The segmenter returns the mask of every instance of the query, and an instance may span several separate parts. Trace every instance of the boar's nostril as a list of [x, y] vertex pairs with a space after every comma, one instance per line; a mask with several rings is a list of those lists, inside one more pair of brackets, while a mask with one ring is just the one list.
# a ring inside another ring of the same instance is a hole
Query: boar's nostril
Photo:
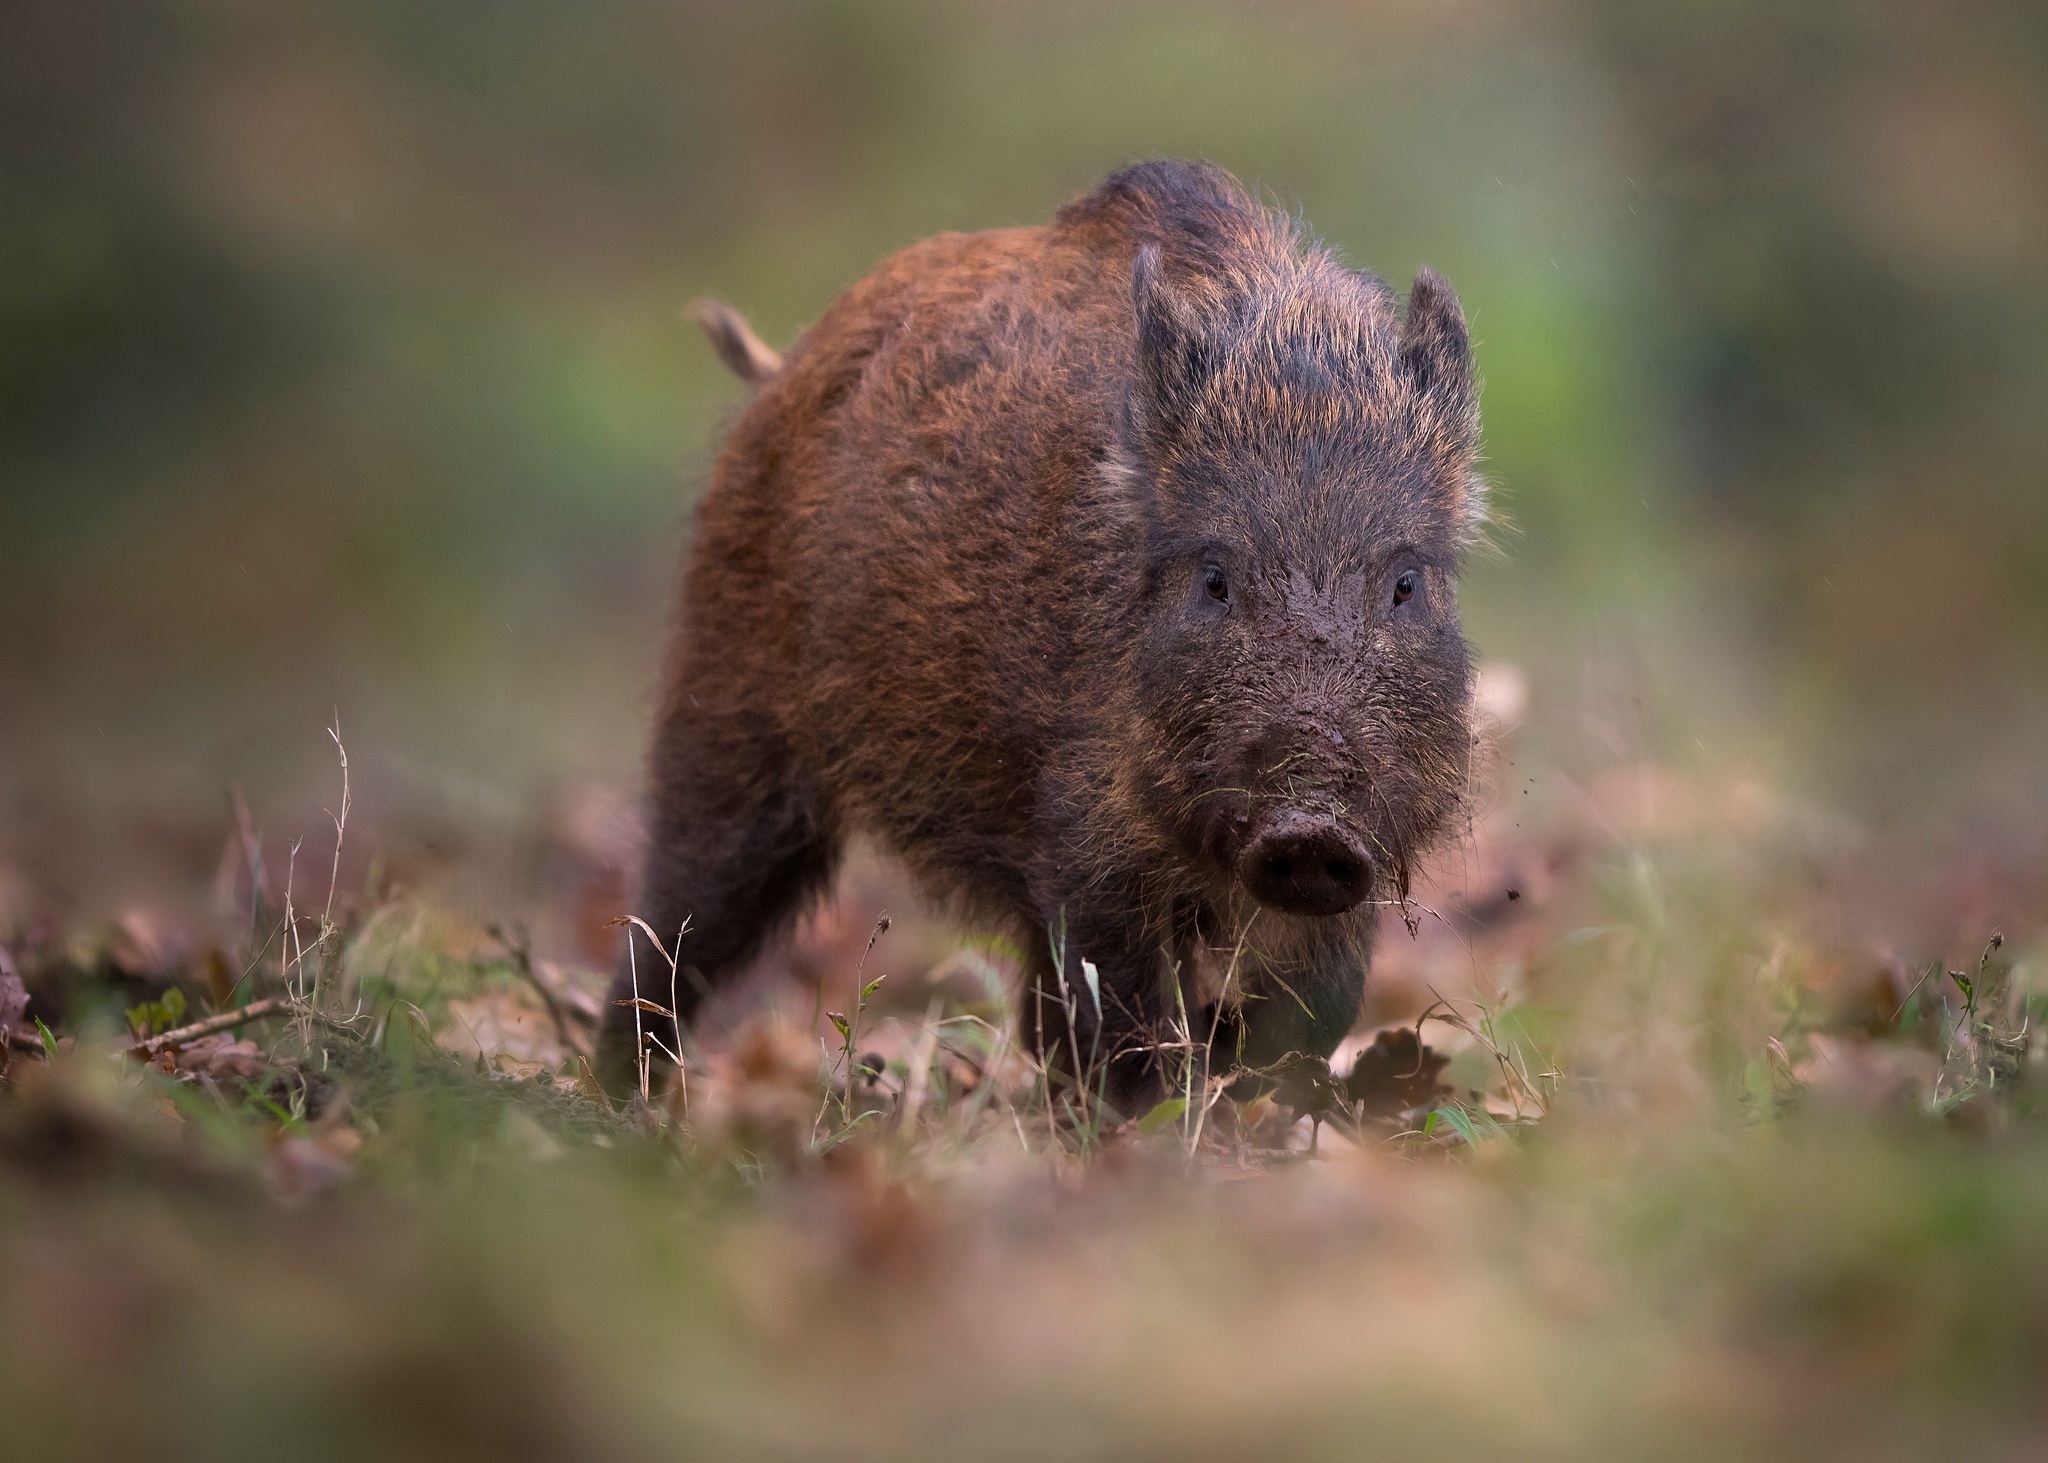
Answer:
[[1288, 913], [1312, 916], [1329, 916], [1347, 911], [1365, 897], [1371, 881], [1370, 863], [1352, 836], [1336, 824], [1304, 818], [1291, 818], [1254, 839], [1239, 866], [1242, 882], [1260, 902]]

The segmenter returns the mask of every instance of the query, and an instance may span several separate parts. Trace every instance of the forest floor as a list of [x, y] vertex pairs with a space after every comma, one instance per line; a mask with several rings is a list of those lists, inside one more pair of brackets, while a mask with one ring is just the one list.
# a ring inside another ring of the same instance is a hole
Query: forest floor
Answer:
[[[786, 952], [703, 1022], [679, 1083], [651, 1080], [646, 1101], [608, 1102], [587, 1068], [620, 863], [556, 842], [530, 928], [465, 916], [447, 881], [362, 862], [359, 826], [285, 852], [242, 811], [208, 834], [224, 852], [208, 920], [26, 921], [0, 949], [0, 1391], [17, 1456], [1112, 1458], [2012, 1458], [2048, 1456], [2048, 1104], [2043, 1103], [2044, 928], [1971, 928], [1985, 863], [1909, 858], [1756, 782], [1632, 761], [1586, 779], [1502, 757], [1466, 837], [1382, 935], [1367, 1019], [1328, 1069], [1300, 1066], [1251, 1102], [1196, 1083], [1137, 1121], [1112, 1121], [1049, 1084], [1011, 1039], [1008, 949], [918, 915], [877, 918], [902, 892], [865, 860]], [[1874, 931], [1947, 931], [1895, 950]]]

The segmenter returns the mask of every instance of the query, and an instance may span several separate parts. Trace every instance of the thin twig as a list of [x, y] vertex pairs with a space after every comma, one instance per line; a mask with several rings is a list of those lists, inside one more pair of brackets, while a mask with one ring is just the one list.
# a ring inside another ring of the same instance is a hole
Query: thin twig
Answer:
[[286, 997], [270, 997], [212, 1016], [191, 1024], [133, 1042], [121, 1049], [127, 1053], [144, 1057], [153, 1056], [167, 1048], [182, 1045], [199, 1038], [236, 1027], [249, 1021], [275, 1014], [287, 1009], [291, 1003]]
[[333, 928], [332, 913], [351, 802], [348, 758], [339, 730], [340, 716], [337, 708], [333, 725], [327, 731], [336, 746], [340, 764], [342, 783], [340, 811], [336, 814], [330, 810], [329, 815], [336, 828], [336, 840], [327, 899], [322, 918], [322, 943]]

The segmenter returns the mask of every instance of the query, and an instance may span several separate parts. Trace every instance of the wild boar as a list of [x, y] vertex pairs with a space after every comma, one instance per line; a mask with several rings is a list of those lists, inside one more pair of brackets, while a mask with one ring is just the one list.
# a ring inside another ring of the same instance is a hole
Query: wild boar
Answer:
[[[1378, 909], [1405, 899], [1411, 868], [1458, 820], [1468, 773], [1470, 661], [1456, 609], [1461, 558], [1483, 518], [1476, 379], [1459, 301], [1433, 271], [1417, 275], [1404, 312], [1386, 283], [1347, 267], [1216, 166], [1161, 160], [1127, 168], [1059, 211], [1050, 225], [937, 236], [900, 252], [846, 292], [781, 360], [720, 306], [703, 316], [722, 357], [759, 389], [729, 432], [697, 512], [654, 729], [642, 914], [680, 953], [682, 1019], [826, 887], [848, 835], [870, 835], [963, 914], [1009, 933], [1024, 954], [1023, 1032], [1065, 1081], [1080, 1067], [1125, 1114], [1156, 1099], [1189, 1058], [1257, 1070], [1295, 1052], [1327, 1056], [1357, 1018]], [[614, 1075], [634, 1063], [635, 1013], [615, 1003], [605, 1046]], [[666, 1006], [669, 969], [638, 935], [643, 996], [654, 970]], [[673, 1045], [674, 1027], [642, 1008], [640, 1027]]]

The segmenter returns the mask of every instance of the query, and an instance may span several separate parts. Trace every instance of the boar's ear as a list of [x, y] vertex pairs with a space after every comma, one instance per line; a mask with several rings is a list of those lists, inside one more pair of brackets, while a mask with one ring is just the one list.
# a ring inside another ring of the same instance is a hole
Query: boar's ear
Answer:
[[1166, 276], [1159, 246], [1147, 245], [1139, 250], [1132, 267], [1132, 296], [1137, 328], [1137, 405], [1140, 424], [1149, 438], [1168, 436], [1193, 407], [1201, 386], [1212, 369], [1212, 346], [1197, 311]]
[[1478, 394], [1466, 323], [1456, 295], [1440, 276], [1426, 268], [1419, 271], [1412, 287], [1400, 339], [1401, 367], [1413, 382], [1421, 404], [1419, 426], [1445, 473], [1441, 480], [1455, 496], [1454, 509], [1460, 540], [1468, 546], [1482, 541], [1488, 517], [1484, 481], [1476, 470], [1479, 425]]
[[1402, 326], [1400, 351], [1403, 366], [1421, 393], [1456, 425], [1470, 431], [1476, 428], [1476, 402], [1469, 340], [1465, 319], [1456, 295], [1442, 277], [1426, 267], [1418, 272], [1411, 290], [1406, 316]]

